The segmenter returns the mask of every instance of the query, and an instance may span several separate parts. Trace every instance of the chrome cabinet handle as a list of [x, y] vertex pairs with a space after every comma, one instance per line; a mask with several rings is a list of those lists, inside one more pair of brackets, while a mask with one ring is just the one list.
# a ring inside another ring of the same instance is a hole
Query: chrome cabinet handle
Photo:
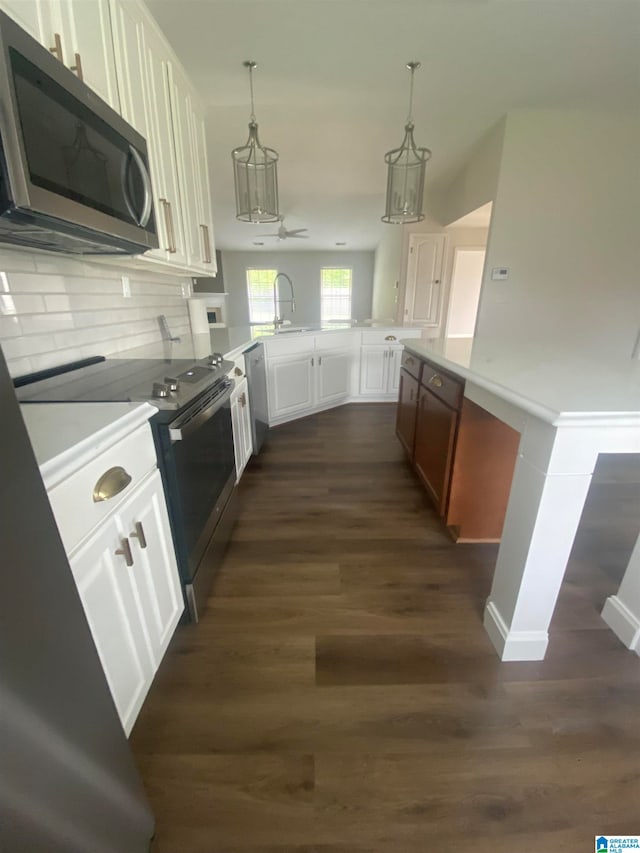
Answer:
[[397, 340], [396, 336], [390, 335], [388, 336], [386, 336], [385, 339], [387, 341], [395, 341]]
[[167, 199], [161, 198], [159, 200], [163, 208], [168, 242], [169, 240], [169, 245], [166, 251], [172, 254], [177, 252], [171, 207], [170, 203]]
[[142, 549], [147, 549], [147, 542], [142, 523], [137, 521], [135, 524], [135, 530], [129, 535], [132, 537], [137, 538]]
[[315, 366], [315, 360], [313, 356], [311, 359], [311, 365], [312, 367]]
[[93, 502], [102, 502], [111, 499], [123, 491], [131, 482], [132, 478], [124, 468], [120, 466], [116, 466], [109, 469], [99, 478], [94, 487], [92, 495]]
[[75, 61], [75, 65], [70, 66], [70, 70], [76, 73], [77, 77], [82, 81], [84, 80], [83, 75], [83, 70], [82, 66], [81, 57], [79, 53], [74, 53]]
[[394, 350], [390, 350], [389, 353], [390, 353], [389, 357], [393, 359], [395, 358], [395, 352]]
[[439, 388], [443, 386], [443, 379], [437, 374], [433, 374], [428, 381], [427, 383]]
[[200, 223], [200, 227], [202, 231], [204, 252], [204, 263], [208, 264], [212, 264], [212, 257], [208, 226]]
[[322, 356], [320, 356], [318, 360], [318, 363], [320, 367], [322, 364]]
[[383, 358], [386, 359], [388, 356], [389, 351], [388, 350], [384, 350]]
[[412, 388], [410, 391], [410, 402], [413, 402], [414, 396], [414, 391]]
[[54, 32], [54, 46], [49, 48], [49, 50], [59, 61], [63, 62], [63, 56], [61, 38], [60, 34]]
[[122, 538], [121, 541], [121, 548], [117, 549], [115, 552], [116, 555], [123, 556], [125, 560], [125, 564], [129, 567], [133, 566], [134, 562], [130, 545], [128, 538]]

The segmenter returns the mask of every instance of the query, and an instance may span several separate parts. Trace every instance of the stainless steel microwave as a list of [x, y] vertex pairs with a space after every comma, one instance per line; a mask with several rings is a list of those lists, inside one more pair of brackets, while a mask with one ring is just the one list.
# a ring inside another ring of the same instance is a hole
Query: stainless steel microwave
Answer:
[[0, 12], [0, 241], [71, 254], [138, 254], [158, 246], [146, 142], [140, 134], [58, 60], [5, 14]]

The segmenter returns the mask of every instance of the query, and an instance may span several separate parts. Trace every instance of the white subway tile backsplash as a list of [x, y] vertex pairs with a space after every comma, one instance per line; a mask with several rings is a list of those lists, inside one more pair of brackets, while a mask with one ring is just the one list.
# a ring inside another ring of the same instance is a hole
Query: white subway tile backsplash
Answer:
[[[72, 258], [7, 250], [0, 252], [0, 339], [11, 374], [18, 375], [93, 354], [112, 355], [135, 347], [160, 342], [158, 315], [165, 314], [173, 335], [186, 336], [191, 332], [186, 300], [181, 296], [189, 277], [155, 273], [151, 268], [126, 269], [121, 266]], [[123, 296], [122, 274], [129, 279], [131, 298]]]
[[45, 311], [45, 303], [43, 297], [39, 295], [5, 294], [3, 293], [0, 297], [0, 314], [7, 315], [18, 315], [26, 313], [38, 313]]

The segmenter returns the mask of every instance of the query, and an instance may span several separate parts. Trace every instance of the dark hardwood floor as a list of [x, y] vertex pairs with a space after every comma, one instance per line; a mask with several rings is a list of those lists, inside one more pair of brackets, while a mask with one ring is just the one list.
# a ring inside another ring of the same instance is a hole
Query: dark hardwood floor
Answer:
[[394, 436], [394, 405], [350, 405], [274, 429], [262, 454], [251, 462], [240, 487], [243, 510], [202, 623], [177, 632], [130, 739], [158, 822], [154, 853], [402, 853], [433, 850], [461, 853], [579, 853], [593, 849], [593, 835], [640, 833], [640, 659], [623, 647], [598, 615], [606, 596], [616, 590], [640, 523], [640, 476], [627, 459], [605, 460], [595, 478], [554, 619], [546, 661], [500, 664], [481, 624], [498, 546], [453, 545], [426, 500]]

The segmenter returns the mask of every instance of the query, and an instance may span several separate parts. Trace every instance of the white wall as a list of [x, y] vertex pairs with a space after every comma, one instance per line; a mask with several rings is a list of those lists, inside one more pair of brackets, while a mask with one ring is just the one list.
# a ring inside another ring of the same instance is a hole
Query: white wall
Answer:
[[[352, 317], [361, 320], [371, 317], [374, 258], [374, 252], [322, 251], [279, 251], [233, 252], [222, 251], [222, 260], [225, 288], [228, 293], [228, 325], [246, 325], [249, 321], [246, 270], [251, 267], [272, 268], [289, 275], [293, 282], [295, 292], [296, 312], [292, 314], [288, 305], [283, 305], [280, 315], [296, 324], [320, 322], [320, 271], [322, 267], [349, 267], [353, 269], [352, 290]], [[282, 280], [283, 298], [287, 292], [286, 281]]]
[[[0, 248], [0, 340], [11, 374], [15, 376], [92, 355], [113, 355], [128, 349], [161, 340], [157, 317], [166, 314], [172, 334], [189, 335], [190, 327], [187, 306], [183, 293], [188, 293], [190, 278], [161, 275], [150, 270], [133, 270], [62, 256]], [[122, 275], [128, 275], [131, 297], [123, 296]]]
[[472, 337], [474, 334], [483, 275], [483, 268], [485, 256], [485, 251], [479, 248], [457, 247], [454, 251], [446, 334], [449, 337]]
[[[638, 159], [640, 148], [640, 120], [635, 116], [611, 113], [534, 110], [511, 113], [507, 118], [502, 159], [493, 210], [476, 336], [494, 344], [505, 341], [514, 346], [524, 343], [562, 345], [570, 351], [585, 351], [601, 357], [630, 357], [640, 325], [640, 174]], [[499, 266], [509, 267], [509, 280], [502, 282], [490, 281], [491, 268]]]

